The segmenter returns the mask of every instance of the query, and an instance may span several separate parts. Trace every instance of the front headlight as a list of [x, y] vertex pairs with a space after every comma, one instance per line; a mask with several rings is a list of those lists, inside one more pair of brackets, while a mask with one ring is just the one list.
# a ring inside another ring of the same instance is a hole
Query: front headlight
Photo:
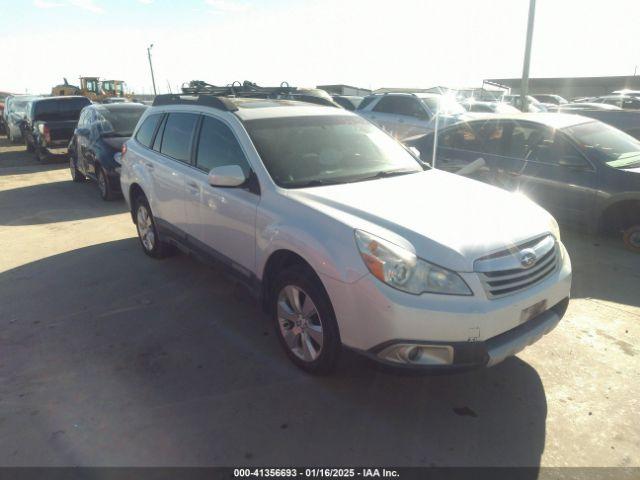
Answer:
[[458, 295], [472, 295], [471, 291], [462, 278], [454, 272], [430, 263], [417, 257], [414, 253], [376, 236], [360, 230], [355, 230], [356, 243], [362, 258], [370, 272], [378, 279], [394, 288], [413, 294], [430, 293]]

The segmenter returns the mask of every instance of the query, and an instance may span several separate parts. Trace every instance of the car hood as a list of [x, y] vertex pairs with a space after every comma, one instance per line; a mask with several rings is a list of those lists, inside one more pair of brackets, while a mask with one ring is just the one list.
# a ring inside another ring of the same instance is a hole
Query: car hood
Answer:
[[420, 173], [347, 184], [288, 190], [290, 198], [303, 203], [353, 228], [365, 230], [411, 250], [424, 259], [453, 270], [465, 272], [473, 271], [474, 260], [491, 253], [508, 248], [545, 233], [555, 232], [557, 224], [550, 214], [522, 195], [511, 193], [483, 183], [437, 170], [429, 170]]

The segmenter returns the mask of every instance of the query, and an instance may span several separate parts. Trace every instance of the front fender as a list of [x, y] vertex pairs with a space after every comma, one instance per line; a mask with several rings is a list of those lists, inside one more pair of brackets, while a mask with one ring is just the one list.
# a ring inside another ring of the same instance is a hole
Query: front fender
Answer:
[[609, 196], [601, 200], [596, 208], [597, 218], [601, 218], [605, 211], [612, 206], [623, 201], [635, 201], [640, 202], [640, 192], [632, 191], [630, 192], [624, 192]]
[[353, 231], [345, 228], [340, 232], [331, 232], [329, 227], [322, 237], [310, 234], [308, 229], [281, 223], [275, 223], [265, 228], [257, 234], [256, 269], [259, 279], [263, 278], [267, 262], [272, 254], [280, 250], [291, 251], [304, 259], [314, 270], [318, 274], [327, 276], [346, 283], [352, 283], [363, 277], [367, 272], [366, 268], [357, 251]]

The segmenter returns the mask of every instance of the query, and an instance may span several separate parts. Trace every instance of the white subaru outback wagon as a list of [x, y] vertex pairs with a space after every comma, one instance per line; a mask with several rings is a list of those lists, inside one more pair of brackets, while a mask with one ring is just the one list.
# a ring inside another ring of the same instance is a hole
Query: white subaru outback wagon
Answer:
[[293, 362], [309, 372], [320, 373], [330, 371], [343, 345], [389, 365], [430, 369], [459, 369], [494, 365], [542, 337], [556, 326], [567, 309], [571, 280], [571, 264], [553, 217], [525, 197], [425, 166], [398, 142], [360, 116], [344, 110], [288, 100], [234, 98], [209, 95], [160, 95], [140, 120], [132, 138], [123, 146], [121, 184], [145, 254], [158, 258], [174, 247], [220, 262], [249, 287], [272, 317], [280, 342]]

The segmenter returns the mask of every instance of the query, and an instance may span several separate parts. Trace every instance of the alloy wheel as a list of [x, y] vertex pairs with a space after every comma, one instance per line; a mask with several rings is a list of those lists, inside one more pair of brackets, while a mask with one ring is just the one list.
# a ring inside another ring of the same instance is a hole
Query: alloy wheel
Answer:
[[279, 292], [277, 306], [278, 324], [285, 343], [291, 352], [300, 359], [306, 362], [313, 362], [318, 358], [322, 350], [324, 338], [322, 321], [317, 308], [311, 297], [300, 288], [294, 285], [287, 285]]
[[151, 216], [145, 205], [139, 205], [136, 216], [136, 223], [139, 236], [144, 247], [149, 252], [153, 251], [155, 244], [155, 236]]

